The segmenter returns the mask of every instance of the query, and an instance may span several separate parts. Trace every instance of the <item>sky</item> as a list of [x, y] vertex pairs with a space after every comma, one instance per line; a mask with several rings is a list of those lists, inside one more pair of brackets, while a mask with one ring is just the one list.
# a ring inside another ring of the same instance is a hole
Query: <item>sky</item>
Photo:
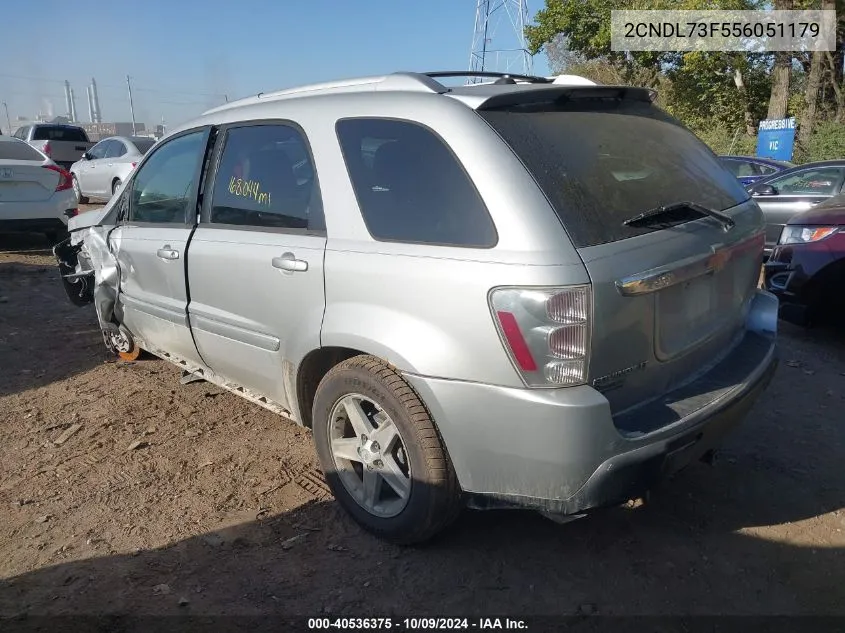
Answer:
[[[399, 71], [468, 70], [476, 8], [476, 0], [214, 0], [151, 0], [107, 3], [100, 0], [3, 1], [0, 49], [0, 101], [7, 103], [13, 130], [20, 115], [29, 118], [52, 109], [54, 115], [66, 115], [63, 81], [68, 80], [74, 90], [78, 119], [89, 121], [85, 87], [96, 78], [103, 121], [131, 121], [126, 76], [130, 75], [136, 121], [152, 126], [164, 119], [168, 128], [181, 123], [218, 104], [254, 94], [321, 81]], [[493, 35], [489, 48], [514, 48], [514, 32], [504, 11], [499, 10], [491, 23]], [[549, 75], [547, 57], [541, 53], [533, 58], [533, 74]], [[530, 19], [544, 6], [542, 0], [527, 0]], [[6, 116], [0, 103], [0, 127], [8, 134]], [[486, 70], [501, 70], [492, 61]]]

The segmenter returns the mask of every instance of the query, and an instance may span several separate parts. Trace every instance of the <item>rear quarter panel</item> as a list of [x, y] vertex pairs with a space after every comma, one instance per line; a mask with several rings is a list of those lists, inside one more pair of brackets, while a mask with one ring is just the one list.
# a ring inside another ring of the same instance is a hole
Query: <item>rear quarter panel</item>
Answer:
[[[325, 257], [326, 309], [321, 335], [321, 345], [350, 347], [382, 357], [403, 371], [424, 375], [516, 386], [522, 385], [500, 341], [486, 299], [491, 288], [500, 285], [563, 285], [589, 282], [583, 264], [544, 196], [514, 154], [473, 110], [440, 94], [395, 94], [372, 99], [369, 95], [342, 95], [342, 106], [336, 96], [314, 99], [290, 115], [304, 126], [311, 142], [324, 201], [328, 237]], [[489, 249], [378, 242], [370, 236], [362, 217], [334, 129], [340, 112], [345, 117], [363, 116], [412, 120], [436, 130], [461, 162], [484, 199], [498, 231], [498, 245]]]

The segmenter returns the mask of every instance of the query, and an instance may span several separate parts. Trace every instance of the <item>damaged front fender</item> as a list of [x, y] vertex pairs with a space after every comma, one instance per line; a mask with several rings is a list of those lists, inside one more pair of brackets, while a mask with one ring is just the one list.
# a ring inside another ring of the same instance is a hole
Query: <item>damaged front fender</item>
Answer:
[[107, 347], [112, 348], [112, 342], [119, 325], [116, 315], [120, 276], [116, 254], [119, 250], [120, 231], [111, 220], [111, 204], [103, 209], [73, 217], [69, 223], [70, 237], [56, 245], [52, 250], [57, 261], [64, 289], [72, 304], [82, 306], [94, 303], [100, 327]]

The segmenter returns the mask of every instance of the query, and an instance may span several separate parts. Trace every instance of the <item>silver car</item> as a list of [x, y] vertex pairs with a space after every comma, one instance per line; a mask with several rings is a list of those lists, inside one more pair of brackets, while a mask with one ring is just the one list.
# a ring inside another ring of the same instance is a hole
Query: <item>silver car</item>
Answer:
[[640, 88], [574, 85], [544, 78], [501, 76], [495, 83], [450, 88], [442, 73], [400, 73], [259, 95], [212, 110], [159, 141], [104, 210], [71, 219], [71, 239], [55, 249], [68, 293], [77, 305], [93, 301], [108, 347], [127, 360], [146, 350], [177, 365], [190, 378], [203, 378], [311, 429], [324, 474], [338, 502], [366, 529], [396, 543], [420, 542], [444, 528], [462, 508], [532, 508], [561, 521], [640, 496], [663, 478], [713, 451], [764, 390], [776, 367], [777, 298], [757, 288], [764, 237], [763, 215], [754, 200], [703, 143], [654, 105], [652, 92]]
[[73, 177], [73, 186], [80, 204], [86, 204], [90, 199], [109, 200], [127, 178], [149, 149], [156, 143], [155, 139], [142, 137], [116, 137], [103, 139], [84, 154], [82, 159], [71, 165], [70, 170]]

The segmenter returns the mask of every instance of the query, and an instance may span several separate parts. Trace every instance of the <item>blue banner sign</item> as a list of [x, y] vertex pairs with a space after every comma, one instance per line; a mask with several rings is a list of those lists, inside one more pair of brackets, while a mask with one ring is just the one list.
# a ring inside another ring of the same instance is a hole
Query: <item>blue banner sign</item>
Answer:
[[795, 117], [767, 120], [760, 121], [758, 129], [757, 156], [771, 158], [777, 160], [788, 161], [792, 160], [795, 132]]

